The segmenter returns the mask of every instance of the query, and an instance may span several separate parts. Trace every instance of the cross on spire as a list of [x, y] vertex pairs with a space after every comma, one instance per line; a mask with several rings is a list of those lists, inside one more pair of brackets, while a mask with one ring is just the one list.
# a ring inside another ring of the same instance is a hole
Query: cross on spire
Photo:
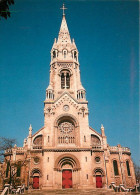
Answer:
[[63, 17], [65, 14], [65, 10], [67, 9], [64, 4], [63, 2], [63, 7], [59, 9], [63, 9]]

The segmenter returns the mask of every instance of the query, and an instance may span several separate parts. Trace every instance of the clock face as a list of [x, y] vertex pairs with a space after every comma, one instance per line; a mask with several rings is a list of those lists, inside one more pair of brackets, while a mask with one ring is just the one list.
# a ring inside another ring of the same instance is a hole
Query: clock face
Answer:
[[74, 126], [70, 123], [68, 122], [64, 122], [59, 125], [59, 129], [61, 133], [68, 134], [74, 130]]
[[69, 106], [67, 105], [65, 105], [64, 104], [63, 109], [65, 112], [69, 111]]

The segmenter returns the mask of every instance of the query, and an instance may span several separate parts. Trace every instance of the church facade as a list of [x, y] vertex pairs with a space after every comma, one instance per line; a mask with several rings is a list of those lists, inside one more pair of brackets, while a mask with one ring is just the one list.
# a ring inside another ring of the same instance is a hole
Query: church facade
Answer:
[[131, 153], [129, 148], [125, 147], [121, 147], [121, 145], [111, 146], [107, 143], [107, 139], [103, 125], [101, 125], [101, 134], [99, 133], [89, 126], [88, 111], [88, 102], [86, 99], [86, 92], [81, 82], [80, 73], [80, 69], [78, 57], [78, 51], [74, 39], [71, 40], [64, 12], [59, 32], [58, 39], [55, 39], [51, 52], [50, 75], [50, 80], [48, 88], [46, 90], [46, 98], [44, 102], [44, 126], [34, 134], [32, 134], [32, 126], [29, 127], [29, 135], [24, 141], [23, 147], [16, 147], [6, 150], [5, 155], [5, 159], [3, 167], [4, 175], [4, 181], [7, 182], [15, 178], [16, 182], [23, 183], [29, 188], [42, 189], [83, 188], [108, 188], [113, 181], [117, 187], [122, 184], [126, 187], [132, 187], [136, 184], [133, 163], [131, 159]]

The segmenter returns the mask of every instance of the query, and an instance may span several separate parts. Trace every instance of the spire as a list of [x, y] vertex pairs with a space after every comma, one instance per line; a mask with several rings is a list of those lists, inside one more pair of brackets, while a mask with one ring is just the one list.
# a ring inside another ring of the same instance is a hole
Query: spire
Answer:
[[104, 136], [105, 136], [104, 127], [102, 123], [101, 125], [101, 135]]
[[29, 137], [33, 136], [32, 135], [32, 127], [30, 123], [29, 132]]
[[64, 10], [68, 8], [65, 8], [64, 5], [65, 4], [63, 4], [63, 8], [59, 8], [62, 9], [63, 9], [63, 15], [60, 29], [58, 37], [58, 43], [60, 43], [64, 44], [71, 43], [70, 35], [69, 32], [66, 20]]

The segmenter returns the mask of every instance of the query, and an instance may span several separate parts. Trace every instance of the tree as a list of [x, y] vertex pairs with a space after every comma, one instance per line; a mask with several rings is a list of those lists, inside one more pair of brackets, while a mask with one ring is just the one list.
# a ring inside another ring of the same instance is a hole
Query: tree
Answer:
[[134, 163], [135, 174], [137, 183], [139, 183], [140, 181], [140, 166], [138, 166], [138, 165]]
[[[8, 138], [2, 137], [0, 137], [0, 163], [1, 165], [4, 158], [4, 153], [6, 149], [11, 149], [14, 145], [16, 142], [16, 141], [17, 140]], [[0, 170], [0, 176], [1, 180], [0, 182], [3, 186], [4, 177], [5, 173], [7, 176], [9, 171], [10, 171], [10, 183], [11, 181], [11, 168], [10, 161], [7, 162], [7, 167], [6, 171], [3, 171], [3, 169]]]
[[10, 17], [9, 5], [10, 6], [12, 4], [14, 4], [14, 0], [0, 0], [0, 18], [3, 17], [6, 19], [8, 18], [6, 17]]
[[9, 149], [13, 147], [16, 142], [16, 141], [17, 140], [8, 138], [2, 137], [0, 137], [0, 161], [2, 161], [4, 156], [4, 151], [7, 149]]

